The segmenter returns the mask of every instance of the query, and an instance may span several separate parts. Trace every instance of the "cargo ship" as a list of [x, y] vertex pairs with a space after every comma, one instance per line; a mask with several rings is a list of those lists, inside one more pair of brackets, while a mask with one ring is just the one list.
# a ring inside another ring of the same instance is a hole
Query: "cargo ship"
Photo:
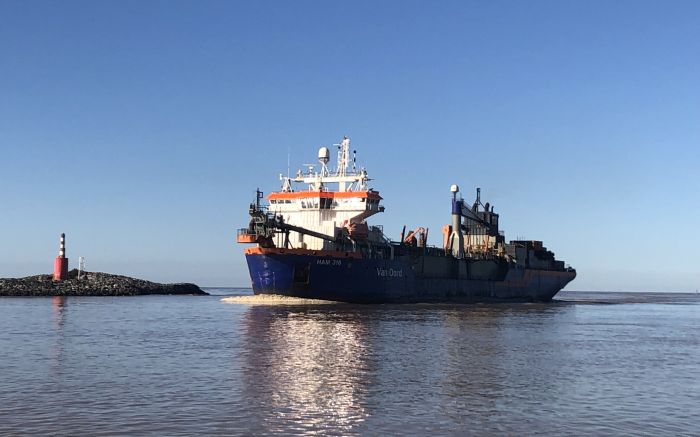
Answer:
[[250, 221], [247, 227], [237, 230], [237, 243], [255, 245], [244, 249], [254, 293], [358, 303], [484, 302], [505, 301], [548, 301], [576, 276], [576, 271], [561, 261], [539, 241], [517, 240], [506, 242], [504, 234], [499, 228], [499, 216], [488, 202], [482, 204], [479, 187], [474, 202], [470, 204], [462, 198], [457, 184], [451, 186], [451, 222], [442, 227], [442, 246], [436, 247], [427, 245], [428, 229], [421, 227], [406, 232], [405, 225], [397, 242], [384, 235], [382, 226], [369, 224], [367, 219], [385, 210], [380, 193], [367, 185], [370, 180], [366, 169], [357, 167], [355, 150], [350, 156], [350, 140], [345, 136], [337, 147], [337, 163], [334, 169], [329, 167], [331, 149], [322, 146], [318, 152], [318, 164], [307, 164], [293, 176], [280, 175], [281, 189], [266, 196], [259, 190], [249, 208]]

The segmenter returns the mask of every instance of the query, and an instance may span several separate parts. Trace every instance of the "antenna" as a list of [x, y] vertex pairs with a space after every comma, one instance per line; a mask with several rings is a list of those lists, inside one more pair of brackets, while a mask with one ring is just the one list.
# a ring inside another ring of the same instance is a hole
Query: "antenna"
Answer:
[[450, 191], [452, 192], [453, 196], [453, 200], [457, 201], [456, 200], [457, 193], [459, 192], [459, 188], [457, 184], [453, 184], [452, 186], [451, 184]]
[[85, 271], [85, 258], [81, 256], [79, 257], [78, 270], [77, 279], [80, 279], [81, 275], [81, 273]]
[[310, 175], [314, 173], [315, 165], [316, 164], [302, 164], [302, 166], [307, 167], [308, 171], [309, 176]]

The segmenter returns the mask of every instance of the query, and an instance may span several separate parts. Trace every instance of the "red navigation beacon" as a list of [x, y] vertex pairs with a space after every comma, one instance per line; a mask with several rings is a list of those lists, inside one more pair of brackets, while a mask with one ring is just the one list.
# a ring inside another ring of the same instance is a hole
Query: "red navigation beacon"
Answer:
[[54, 266], [53, 281], [60, 281], [68, 279], [68, 258], [65, 257], [65, 235], [66, 234], [62, 233], [60, 239], [59, 255], [55, 259]]

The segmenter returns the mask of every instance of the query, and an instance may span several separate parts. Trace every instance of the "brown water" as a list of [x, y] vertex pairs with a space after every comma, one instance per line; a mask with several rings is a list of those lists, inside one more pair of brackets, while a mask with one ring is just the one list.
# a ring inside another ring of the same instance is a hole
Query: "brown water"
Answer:
[[223, 303], [221, 297], [154, 296], [107, 298], [0, 298], [0, 435], [52, 434], [67, 435], [381, 435], [385, 434], [494, 435], [700, 435], [700, 299], [697, 295], [563, 293], [560, 302], [548, 304], [363, 306], [334, 304], [264, 304], [254, 301]]

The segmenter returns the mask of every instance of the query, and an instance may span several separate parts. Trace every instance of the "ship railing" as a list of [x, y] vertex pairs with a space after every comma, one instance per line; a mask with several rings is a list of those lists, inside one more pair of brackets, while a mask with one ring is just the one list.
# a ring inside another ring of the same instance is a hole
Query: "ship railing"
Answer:
[[239, 228], [237, 231], [237, 236], [256, 236], [257, 234], [255, 231], [248, 228]]
[[268, 209], [269, 208], [265, 205], [261, 205], [263, 204], [258, 205], [255, 203], [250, 203], [249, 208], [249, 214], [253, 214], [257, 212], [261, 212], [266, 213]]
[[239, 243], [254, 243], [257, 241], [258, 233], [248, 228], [241, 228], [237, 230], [237, 234], [236, 241]]

